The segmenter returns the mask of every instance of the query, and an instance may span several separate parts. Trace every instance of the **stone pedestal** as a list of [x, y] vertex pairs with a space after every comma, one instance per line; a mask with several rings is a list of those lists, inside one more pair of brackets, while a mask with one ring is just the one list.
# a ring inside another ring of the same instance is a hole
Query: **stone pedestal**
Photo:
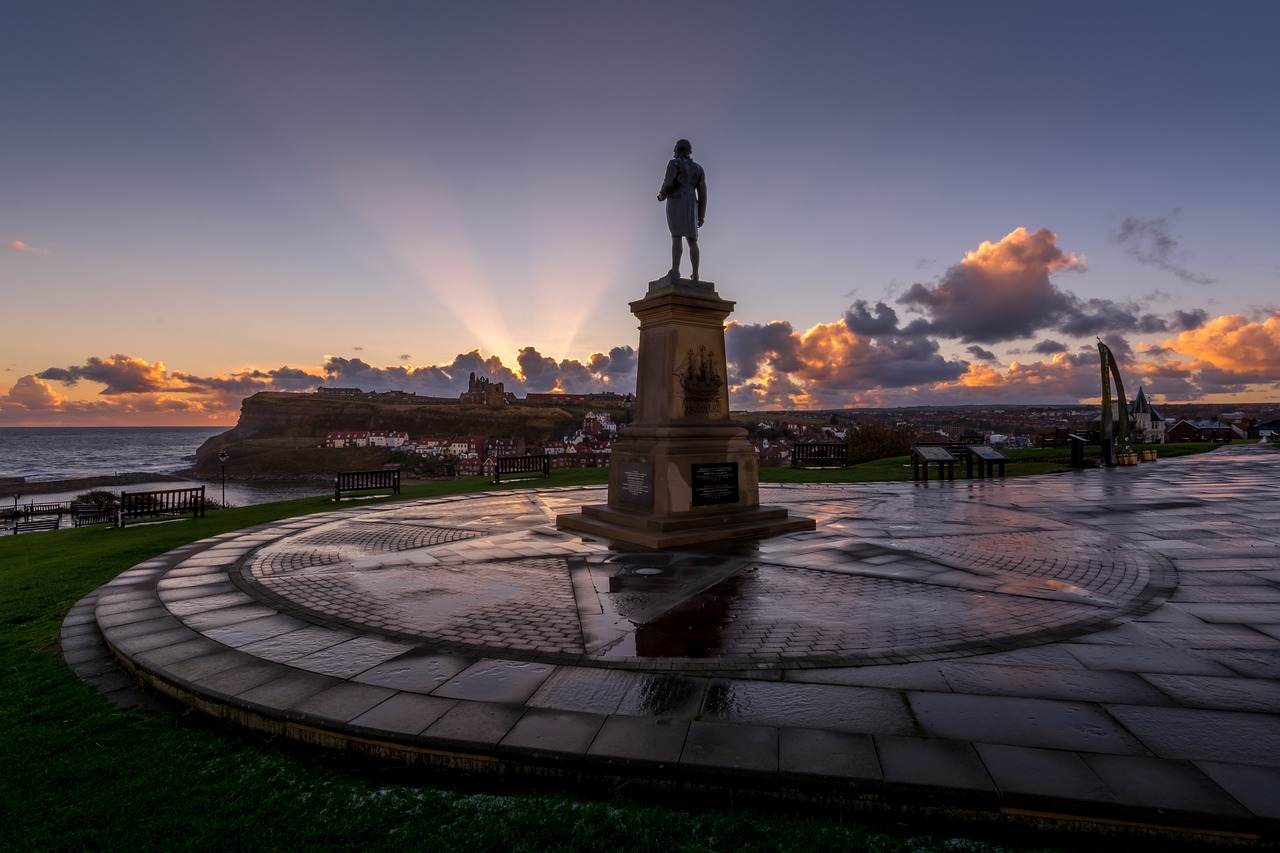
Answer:
[[635, 420], [621, 431], [611, 453], [608, 505], [583, 506], [580, 513], [559, 516], [556, 523], [562, 528], [648, 548], [665, 549], [754, 538], [816, 527], [813, 519], [790, 517], [785, 509], [759, 505], [758, 459], [743, 430], [729, 420], [724, 324], [735, 303], [719, 298], [712, 283], [662, 279], [651, 283], [647, 296], [629, 306], [640, 322]]

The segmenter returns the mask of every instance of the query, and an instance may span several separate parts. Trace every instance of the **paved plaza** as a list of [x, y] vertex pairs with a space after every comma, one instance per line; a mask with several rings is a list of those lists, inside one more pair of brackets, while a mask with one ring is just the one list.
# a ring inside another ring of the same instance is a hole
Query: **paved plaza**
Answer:
[[[761, 487], [761, 502], [817, 519], [817, 531], [790, 534], [720, 552], [645, 552], [560, 532], [555, 517], [606, 500], [604, 487], [523, 490], [381, 504], [353, 501], [327, 513], [278, 522], [204, 540], [136, 566], [73, 607], [62, 629], [64, 654], [73, 667], [125, 702], [137, 697], [134, 678], [214, 716], [267, 733], [411, 764], [592, 785], [788, 800], [911, 817], [955, 816], [998, 824], [1211, 834], [1276, 841], [1280, 818], [1280, 454], [1258, 445], [1234, 445], [1200, 456], [1044, 477], [945, 482]], [[129, 675], [104, 665], [109, 649]]]

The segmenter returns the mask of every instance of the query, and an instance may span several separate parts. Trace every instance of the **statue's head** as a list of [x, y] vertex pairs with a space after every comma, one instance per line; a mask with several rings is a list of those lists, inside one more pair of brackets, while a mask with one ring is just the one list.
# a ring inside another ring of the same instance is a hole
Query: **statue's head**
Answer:
[[689, 140], [685, 139], [679, 139], [675, 145], [674, 152], [676, 156], [683, 157], [691, 155], [692, 151], [692, 146]]

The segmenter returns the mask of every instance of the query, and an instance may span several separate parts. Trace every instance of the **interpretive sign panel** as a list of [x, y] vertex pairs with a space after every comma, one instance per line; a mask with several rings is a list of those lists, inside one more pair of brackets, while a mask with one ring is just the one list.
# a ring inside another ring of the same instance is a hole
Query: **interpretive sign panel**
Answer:
[[616, 494], [619, 502], [636, 507], [648, 509], [653, 507], [653, 464], [634, 462], [622, 462], [619, 466], [619, 480]]
[[952, 462], [956, 461], [954, 456], [944, 447], [924, 445], [913, 448], [914, 453], [926, 462]]
[[702, 506], [739, 503], [738, 462], [718, 462], [716, 463], [696, 463], [691, 465], [692, 506]]
[[984, 445], [977, 445], [968, 447], [968, 451], [984, 461], [995, 462], [1008, 461], [1008, 457], [997, 449]]

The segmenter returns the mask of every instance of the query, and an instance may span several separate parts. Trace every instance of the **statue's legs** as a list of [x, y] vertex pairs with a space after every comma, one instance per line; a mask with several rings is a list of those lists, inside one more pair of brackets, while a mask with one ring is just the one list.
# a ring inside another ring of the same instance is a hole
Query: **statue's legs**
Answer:
[[[672, 255], [671, 278], [675, 280], [680, 278], [679, 269], [683, 254], [683, 246], [680, 237], [672, 237]], [[692, 238], [687, 238], [692, 269], [692, 280], [698, 280], [699, 274], [700, 253], [696, 237]]]

